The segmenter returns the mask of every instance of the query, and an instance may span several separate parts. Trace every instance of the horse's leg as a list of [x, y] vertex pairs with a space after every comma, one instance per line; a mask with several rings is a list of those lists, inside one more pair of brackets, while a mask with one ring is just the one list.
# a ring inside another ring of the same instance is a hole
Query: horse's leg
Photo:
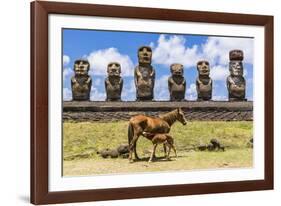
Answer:
[[165, 157], [167, 157], [167, 153], [166, 144], [164, 142], [163, 146]]
[[135, 132], [132, 140], [129, 145], [129, 161], [132, 162], [133, 162], [132, 154], [134, 149], [135, 144], [139, 137]]
[[137, 142], [138, 138], [134, 144], [134, 154], [136, 159], [139, 160], [140, 159], [137, 154], [136, 146]]
[[153, 145], [153, 150], [150, 157], [149, 162], [152, 162], [153, 157], [154, 157], [157, 145], [157, 143]]
[[171, 148], [171, 144], [168, 143], [168, 154], [166, 158], [168, 160], [170, 160], [170, 154]]
[[177, 152], [175, 147], [172, 143], [171, 146], [175, 154], [175, 157], [179, 157], [177, 155]]

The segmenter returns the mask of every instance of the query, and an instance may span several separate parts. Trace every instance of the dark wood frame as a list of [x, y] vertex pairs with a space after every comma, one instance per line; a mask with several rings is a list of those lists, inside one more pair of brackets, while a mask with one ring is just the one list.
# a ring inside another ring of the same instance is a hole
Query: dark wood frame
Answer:
[[[35, 1], [31, 3], [31, 203], [36, 204], [61, 203], [87, 201], [107, 200], [150, 197], [157, 197], [183, 195], [227, 192], [260, 190], [273, 189], [273, 84], [273, 16], [239, 14], [193, 11], [145, 8], [83, 4]], [[261, 180], [209, 183], [176, 185], [156, 186], [127, 188], [105, 189], [52, 192], [48, 192], [48, 14], [63, 14], [127, 18], [150, 19], [176, 21], [183, 21], [232, 24], [265, 26], [265, 49], [264, 53], [265, 57], [265, 124], [265, 144], [264, 148], [265, 152], [265, 179]]]

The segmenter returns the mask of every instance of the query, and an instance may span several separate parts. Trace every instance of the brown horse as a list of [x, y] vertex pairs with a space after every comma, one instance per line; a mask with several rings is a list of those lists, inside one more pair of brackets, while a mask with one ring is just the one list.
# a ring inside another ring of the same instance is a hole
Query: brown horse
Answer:
[[165, 114], [161, 115], [158, 117], [150, 117], [143, 115], [138, 115], [133, 117], [129, 120], [128, 133], [129, 154], [129, 158], [130, 162], [133, 162], [132, 155], [133, 150], [136, 158], [136, 159], [140, 159], [139, 158], [136, 151], [136, 144], [139, 137], [139, 136], [143, 135], [143, 132], [158, 134], [169, 133], [171, 126], [177, 121], [181, 122], [184, 125], [186, 125], [186, 120], [183, 111], [179, 108]]

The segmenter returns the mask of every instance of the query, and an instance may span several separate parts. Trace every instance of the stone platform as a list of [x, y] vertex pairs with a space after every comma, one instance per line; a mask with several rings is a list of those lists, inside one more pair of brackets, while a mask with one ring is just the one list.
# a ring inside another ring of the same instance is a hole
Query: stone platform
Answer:
[[80, 102], [74, 101], [68, 102], [64, 101], [63, 104], [63, 120], [78, 121], [106, 121], [129, 120], [130, 117], [139, 114], [144, 114], [152, 116], [156, 116], [162, 113], [164, 113], [180, 107], [185, 113], [187, 120], [214, 121], [253, 121], [253, 102], [249, 101], [245, 102], [212, 101], [201, 102], [193, 101], [174, 102], [164, 101], [134, 102], [136, 101], [124, 102], [104, 102], [98, 101]]

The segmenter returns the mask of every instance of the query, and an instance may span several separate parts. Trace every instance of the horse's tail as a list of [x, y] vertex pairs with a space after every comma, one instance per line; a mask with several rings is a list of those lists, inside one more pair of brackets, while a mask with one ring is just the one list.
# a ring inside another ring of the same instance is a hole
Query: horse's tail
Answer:
[[132, 140], [134, 135], [134, 132], [132, 124], [129, 122], [128, 129], [128, 142], [129, 146]]

